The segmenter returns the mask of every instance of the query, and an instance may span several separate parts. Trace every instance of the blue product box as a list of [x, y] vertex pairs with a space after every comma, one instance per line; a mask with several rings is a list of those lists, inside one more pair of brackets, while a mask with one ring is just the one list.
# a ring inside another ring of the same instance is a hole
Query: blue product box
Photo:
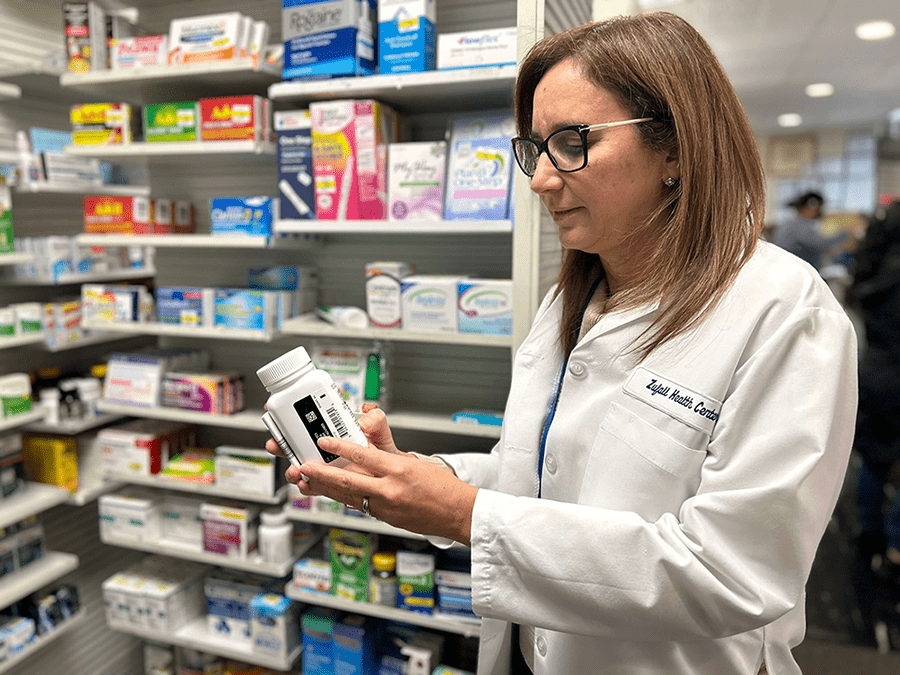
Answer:
[[378, 0], [378, 69], [380, 74], [414, 72], [435, 70], [435, 37], [436, 7], [435, 0]]
[[328, 608], [313, 608], [303, 613], [301, 622], [303, 651], [302, 661], [303, 675], [334, 675], [334, 658], [333, 651], [334, 637], [334, 630], [339, 614], [336, 610]]
[[448, 167], [446, 179], [444, 218], [448, 220], [502, 220], [508, 218], [511, 189], [513, 160], [511, 151], [510, 138], [515, 135], [515, 122], [513, 117], [506, 113], [459, 116], [452, 121], [448, 151]]
[[211, 199], [211, 228], [212, 234], [242, 234], [268, 237], [271, 233], [273, 217], [273, 199], [269, 197], [227, 197]]
[[275, 111], [273, 123], [277, 138], [277, 154], [281, 219], [316, 219], [312, 156], [311, 120], [309, 110]]
[[301, 271], [297, 266], [281, 265], [279, 266], [260, 268], [251, 268], [248, 273], [248, 281], [251, 288], [271, 290], [298, 290], [301, 278]]
[[269, 330], [275, 328], [278, 314], [278, 292], [253, 289], [226, 289], [216, 289], [214, 302], [215, 312], [214, 325], [229, 328], [240, 329]]
[[374, 34], [376, 27], [376, 0], [283, 0], [282, 31], [284, 42], [283, 80], [308, 79], [327, 79], [339, 77], [373, 75], [376, 65]]
[[159, 323], [203, 325], [207, 323], [211, 324], [212, 305], [204, 303], [204, 296], [211, 297], [210, 292], [204, 293], [205, 289], [197, 287], [157, 287], [156, 292], [156, 305], [157, 319]]
[[375, 663], [375, 650], [378, 640], [377, 622], [362, 616], [353, 614], [347, 614], [340, 621], [334, 625], [333, 642], [334, 672], [343, 675], [366, 675], [374, 671]]

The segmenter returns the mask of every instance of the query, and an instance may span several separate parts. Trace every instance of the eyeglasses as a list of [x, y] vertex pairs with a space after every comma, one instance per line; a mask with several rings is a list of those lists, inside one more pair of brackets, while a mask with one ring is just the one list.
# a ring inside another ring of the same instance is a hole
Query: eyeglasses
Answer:
[[516, 137], [511, 140], [515, 157], [520, 168], [529, 178], [534, 176], [541, 153], [545, 152], [556, 169], [562, 172], [575, 172], [587, 166], [588, 152], [587, 139], [589, 132], [648, 121], [653, 118], [639, 118], [622, 121], [591, 125], [573, 125], [559, 129], [551, 134], [543, 141], [539, 142], [529, 138]]

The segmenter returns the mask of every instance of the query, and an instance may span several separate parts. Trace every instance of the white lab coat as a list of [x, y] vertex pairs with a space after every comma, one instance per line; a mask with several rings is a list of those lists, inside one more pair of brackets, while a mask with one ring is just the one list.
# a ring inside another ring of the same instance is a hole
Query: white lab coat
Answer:
[[846, 470], [856, 417], [856, 343], [852, 325], [817, 272], [789, 253], [762, 241], [730, 290], [697, 327], [661, 347], [640, 363], [626, 352], [655, 315], [655, 306], [608, 313], [587, 333], [572, 351], [546, 448], [541, 498], [536, 498], [540, 435], [563, 358], [557, 335], [561, 303], [548, 295], [539, 309], [530, 333], [517, 352], [501, 438], [490, 454], [444, 455], [461, 479], [480, 487], [474, 506], [471, 547], [474, 611], [483, 617], [478, 675], [507, 674], [511, 622], [536, 626], [535, 675], [733, 675], [755, 674], [764, 661], [771, 675], [792, 675], [800, 672], [789, 651], [805, 636], [804, 588], [818, 544], [835, 505]]

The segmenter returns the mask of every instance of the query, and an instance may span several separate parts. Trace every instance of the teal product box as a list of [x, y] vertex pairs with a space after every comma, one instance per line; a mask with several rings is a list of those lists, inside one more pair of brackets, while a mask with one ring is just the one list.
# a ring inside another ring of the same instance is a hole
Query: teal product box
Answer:
[[276, 328], [278, 324], [279, 306], [283, 301], [283, 293], [279, 292], [253, 289], [234, 289], [224, 288], [215, 290], [214, 311], [214, 325], [234, 329], [269, 330]]
[[475, 279], [469, 278], [458, 283], [458, 332], [463, 333], [473, 333], [485, 335], [512, 336], [513, 322], [512, 280], [492, 279]]
[[302, 662], [302, 675], [335, 675], [333, 650], [334, 630], [339, 614], [335, 609], [315, 607], [303, 613], [301, 622], [303, 651]]
[[327, 79], [341, 77], [374, 75], [377, 63], [375, 52], [376, 0], [283, 0], [282, 31], [284, 42], [284, 63], [282, 76], [284, 80], [313, 79]]
[[334, 625], [333, 636], [333, 646], [334, 672], [343, 675], [367, 675], [375, 671], [375, 652], [379, 634], [377, 627], [379, 623], [365, 617], [354, 614], [347, 614], [339, 622]]
[[471, 424], [495, 426], [502, 426], [503, 416], [503, 411], [499, 410], [475, 409], [463, 409], [453, 414], [452, 421], [463, 424]]
[[309, 110], [275, 111], [273, 119], [273, 125], [276, 133], [280, 207], [280, 219], [315, 219], [315, 199], [313, 175], [311, 121]]
[[451, 126], [448, 153], [448, 168], [446, 178], [444, 220], [503, 220], [509, 217], [509, 211], [512, 177], [512, 158], [510, 140], [515, 134], [515, 121], [512, 115], [504, 113], [460, 116], [454, 119]]
[[435, 39], [436, 5], [435, 0], [378, 0], [378, 70], [380, 74], [415, 72], [421, 72], [435, 69]]
[[397, 606], [411, 611], [429, 614], [433, 613], [435, 603], [434, 590], [435, 557], [431, 554], [406, 551], [401, 550], [396, 553], [397, 597]]
[[211, 234], [263, 236], [267, 237], [271, 234], [272, 224], [274, 217], [274, 200], [270, 197], [230, 197], [211, 199]]

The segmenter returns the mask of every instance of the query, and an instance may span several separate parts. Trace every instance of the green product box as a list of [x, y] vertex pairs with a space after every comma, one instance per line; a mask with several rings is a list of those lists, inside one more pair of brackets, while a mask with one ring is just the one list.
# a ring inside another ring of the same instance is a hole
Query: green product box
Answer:
[[148, 142], [192, 141], [198, 140], [198, 102], [182, 102], [151, 104], [146, 105], [143, 111], [144, 139]]
[[11, 205], [12, 206], [10, 187], [0, 186], [0, 254], [14, 252], [14, 246]]
[[405, 609], [421, 613], [432, 614], [434, 607], [434, 581], [435, 559], [433, 554], [399, 550], [396, 555], [397, 594], [398, 606]]
[[378, 550], [378, 534], [331, 528], [330, 533], [330, 542], [332, 577], [331, 594], [362, 602], [368, 602], [368, 584], [369, 570], [373, 553]]

